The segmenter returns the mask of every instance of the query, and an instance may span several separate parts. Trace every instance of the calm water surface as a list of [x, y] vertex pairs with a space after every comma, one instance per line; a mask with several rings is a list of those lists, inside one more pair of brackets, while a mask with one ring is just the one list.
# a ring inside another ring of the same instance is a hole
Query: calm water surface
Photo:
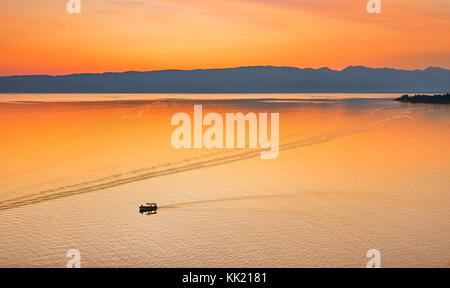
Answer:
[[[306, 94], [160, 95], [0, 94], [0, 247], [0, 267], [66, 267], [66, 251], [74, 248], [80, 250], [84, 267], [365, 267], [367, 250], [374, 248], [381, 250], [383, 267], [448, 267], [450, 259], [450, 106], [401, 104], [391, 100], [398, 94]], [[204, 113], [280, 112], [280, 156], [275, 160], [261, 160], [258, 153], [248, 149], [173, 149], [169, 138], [175, 127], [169, 125], [172, 114], [179, 112], [193, 113], [193, 104], [202, 104]], [[138, 214], [138, 206], [147, 202], [159, 202], [158, 214], [149, 216]]]

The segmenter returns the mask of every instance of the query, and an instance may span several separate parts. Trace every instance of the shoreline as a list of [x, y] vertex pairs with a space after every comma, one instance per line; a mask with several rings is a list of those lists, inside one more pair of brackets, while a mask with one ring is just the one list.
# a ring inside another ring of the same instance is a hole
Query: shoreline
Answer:
[[445, 93], [447, 94], [437, 95], [429, 95], [419, 94], [412, 96], [410, 96], [406, 94], [400, 97], [395, 99], [395, 101], [406, 103], [417, 103], [438, 104], [450, 104], [450, 93]]

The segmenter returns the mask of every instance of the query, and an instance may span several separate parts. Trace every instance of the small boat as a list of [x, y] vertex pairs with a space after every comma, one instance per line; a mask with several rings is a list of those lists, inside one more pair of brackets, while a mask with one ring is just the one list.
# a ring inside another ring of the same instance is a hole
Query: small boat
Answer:
[[156, 214], [156, 212], [158, 208], [156, 203], [146, 203], [146, 205], [141, 205], [139, 208], [139, 213], [144, 214], [142, 213], [152, 214]]

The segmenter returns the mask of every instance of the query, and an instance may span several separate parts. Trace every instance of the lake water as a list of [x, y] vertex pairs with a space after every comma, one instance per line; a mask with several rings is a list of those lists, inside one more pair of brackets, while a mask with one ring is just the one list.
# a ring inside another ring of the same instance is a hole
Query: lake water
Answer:
[[[306, 94], [158, 95], [0, 94], [0, 267], [66, 267], [66, 252], [71, 249], [80, 250], [82, 267], [366, 267], [368, 250], [377, 249], [382, 253], [382, 267], [447, 267], [450, 263], [450, 105], [403, 104], [391, 100], [399, 94]], [[174, 149], [170, 141], [174, 126], [169, 125], [172, 115], [178, 112], [193, 113], [193, 104], [202, 104], [204, 113], [280, 112], [280, 154], [276, 160], [263, 160], [251, 149]], [[160, 207], [156, 215], [140, 215], [137, 207], [148, 202], [157, 202]]]

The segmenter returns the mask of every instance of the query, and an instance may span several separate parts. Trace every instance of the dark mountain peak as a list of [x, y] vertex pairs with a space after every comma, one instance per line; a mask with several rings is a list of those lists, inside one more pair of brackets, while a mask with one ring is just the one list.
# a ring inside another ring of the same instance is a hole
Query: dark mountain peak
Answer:
[[431, 66], [427, 68], [423, 71], [434, 72], [444, 72], [449, 70], [447, 70], [439, 67], [435, 67]]
[[374, 70], [374, 68], [370, 68], [365, 66], [356, 65], [356, 66], [351, 65], [341, 70], [341, 72], [354, 72], [365, 71], [369, 71]]

